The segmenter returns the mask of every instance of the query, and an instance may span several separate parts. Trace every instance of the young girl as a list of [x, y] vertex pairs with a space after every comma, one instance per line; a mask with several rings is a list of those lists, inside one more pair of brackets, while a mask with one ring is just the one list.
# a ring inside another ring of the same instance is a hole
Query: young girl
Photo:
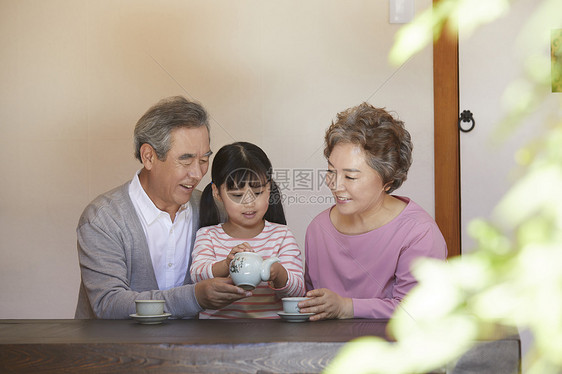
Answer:
[[[212, 182], [204, 189], [201, 200], [201, 227], [198, 231], [193, 252], [193, 262], [190, 270], [192, 279], [196, 282], [209, 278], [229, 276], [229, 266], [236, 253], [247, 251], [256, 252], [265, 259], [275, 255], [281, 262], [272, 264], [269, 282], [261, 282], [253, 292], [252, 296], [235, 302], [221, 310], [206, 310], [200, 313], [200, 318], [279, 318], [277, 312], [282, 311], [281, 298], [287, 296], [302, 296], [305, 292], [301, 254], [293, 234], [287, 228], [279, 189], [271, 177], [271, 163], [262, 149], [252, 143], [238, 142], [223, 147], [216, 153], [212, 166]], [[219, 224], [219, 211], [215, 203], [215, 199], [223, 203], [228, 217], [224, 224]]]

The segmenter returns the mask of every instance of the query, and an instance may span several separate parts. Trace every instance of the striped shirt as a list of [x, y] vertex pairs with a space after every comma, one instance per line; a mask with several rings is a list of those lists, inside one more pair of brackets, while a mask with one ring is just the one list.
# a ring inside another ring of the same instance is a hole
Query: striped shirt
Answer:
[[272, 289], [267, 282], [261, 282], [253, 291], [253, 296], [239, 300], [219, 310], [205, 310], [200, 313], [200, 319], [217, 318], [225, 319], [238, 318], [261, 318], [268, 319], [279, 318], [277, 312], [282, 311], [282, 305], [281, 298], [288, 296], [301, 296], [305, 294], [302, 258], [301, 253], [294, 236], [286, 226], [266, 221], [263, 231], [254, 238], [246, 239], [236, 239], [226, 234], [221, 225], [204, 227], [198, 230], [192, 255], [194, 259], [190, 270], [192, 279], [196, 282], [206, 279], [213, 278], [212, 265], [217, 262], [225, 259], [235, 246], [245, 242], [249, 243], [253, 250], [265, 259], [274, 256], [280, 258], [280, 263], [286, 270], [288, 274], [287, 284], [282, 289]]

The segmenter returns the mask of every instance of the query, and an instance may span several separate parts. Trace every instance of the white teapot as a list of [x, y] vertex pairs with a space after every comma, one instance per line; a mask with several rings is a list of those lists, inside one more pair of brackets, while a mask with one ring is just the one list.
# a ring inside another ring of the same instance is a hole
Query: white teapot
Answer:
[[230, 264], [229, 272], [234, 284], [246, 290], [253, 290], [263, 281], [268, 281], [270, 277], [270, 273], [271, 265], [276, 262], [280, 262], [279, 258], [273, 256], [265, 260], [258, 254], [253, 252], [237, 252]]

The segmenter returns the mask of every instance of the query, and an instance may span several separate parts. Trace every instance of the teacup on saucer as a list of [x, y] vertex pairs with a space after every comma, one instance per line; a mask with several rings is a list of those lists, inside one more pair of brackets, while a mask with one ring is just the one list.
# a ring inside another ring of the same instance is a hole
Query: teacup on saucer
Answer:
[[164, 314], [164, 310], [165, 300], [135, 300], [136, 306], [136, 311], [138, 316], [159, 316]]
[[284, 297], [286, 298], [282, 298], [283, 308], [284, 313], [289, 313], [291, 314], [296, 313], [300, 313], [300, 309], [298, 307], [298, 303], [304, 300], [311, 299], [307, 297]]

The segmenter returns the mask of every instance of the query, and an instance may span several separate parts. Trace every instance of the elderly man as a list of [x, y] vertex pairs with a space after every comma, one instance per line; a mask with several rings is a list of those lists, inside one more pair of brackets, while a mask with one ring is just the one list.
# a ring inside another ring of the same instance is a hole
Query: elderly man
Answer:
[[217, 309], [252, 294], [234, 286], [228, 278], [215, 278], [192, 284], [188, 270], [191, 262], [191, 252], [199, 224], [199, 208], [200, 192], [195, 188], [207, 171], [211, 154], [207, 114], [202, 106], [178, 96], [162, 100], [147, 111], [138, 122], [134, 131], [135, 155], [143, 166], [130, 181], [96, 198], [85, 209], [77, 226], [78, 251], [82, 279], [75, 318], [93, 318], [124, 319], [135, 312], [135, 299], [165, 299], [165, 311], [177, 318], [195, 317], [202, 309]]

